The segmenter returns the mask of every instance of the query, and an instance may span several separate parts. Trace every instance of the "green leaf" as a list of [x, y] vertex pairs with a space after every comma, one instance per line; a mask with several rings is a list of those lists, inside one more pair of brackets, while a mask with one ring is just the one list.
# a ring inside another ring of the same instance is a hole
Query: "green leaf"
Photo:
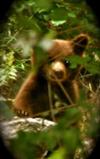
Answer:
[[54, 153], [47, 159], [64, 159], [65, 151], [65, 149], [63, 148], [59, 148], [58, 150], [54, 151]]
[[70, 61], [70, 68], [74, 69], [75, 67], [76, 69], [77, 65], [85, 65], [90, 59], [90, 57], [89, 56], [85, 57], [84, 58], [77, 55], [73, 55], [65, 59], [66, 60]]
[[100, 74], [100, 62], [98, 61], [92, 61], [89, 63], [87, 63], [85, 68], [91, 73], [94, 74]]
[[35, 7], [41, 9], [39, 10], [43, 9], [47, 9], [46, 10], [50, 9], [50, 8], [52, 4], [52, 0], [34, 0], [35, 6]]
[[67, 14], [69, 16], [67, 17], [76, 18], [76, 14], [72, 12], [71, 12]]
[[67, 18], [67, 10], [66, 9], [62, 7], [63, 8], [56, 8], [53, 10], [52, 11], [50, 15], [50, 18], [55, 21], [60, 21], [68, 19]]
[[66, 21], [67, 20], [63, 20], [53, 21], [52, 19], [51, 23], [55, 26], [58, 26], [64, 24]]

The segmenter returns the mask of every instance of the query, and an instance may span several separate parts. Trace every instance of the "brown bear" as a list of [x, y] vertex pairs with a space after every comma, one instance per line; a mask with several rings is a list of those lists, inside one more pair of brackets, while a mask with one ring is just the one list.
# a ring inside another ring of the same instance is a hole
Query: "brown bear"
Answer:
[[[39, 65], [38, 69], [34, 74], [34, 71], [31, 71], [25, 81], [22, 85], [18, 93], [15, 98], [14, 103], [14, 109], [20, 117], [21, 116], [27, 116], [32, 117], [41, 116], [42, 113], [50, 111], [50, 103], [52, 106], [52, 108], [55, 108], [54, 104], [55, 100], [54, 96], [57, 95], [57, 96], [60, 100], [62, 103], [73, 104], [78, 100], [80, 95], [79, 90], [79, 84], [76, 78], [77, 73], [78, 74], [80, 66], [77, 66], [77, 68], [73, 69], [70, 68], [70, 63], [66, 58], [72, 55], [77, 55], [82, 57], [84, 53], [84, 51], [88, 43], [88, 36], [85, 34], [80, 34], [73, 39], [65, 40], [55, 39], [57, 40], [52, 40], [52, 45], [50, 49], [48, 51], [48, 59], [47, 59]], [[34, 67], [35, 63], [35, 56], [36, 55], [32, 54], [31, 61]]]

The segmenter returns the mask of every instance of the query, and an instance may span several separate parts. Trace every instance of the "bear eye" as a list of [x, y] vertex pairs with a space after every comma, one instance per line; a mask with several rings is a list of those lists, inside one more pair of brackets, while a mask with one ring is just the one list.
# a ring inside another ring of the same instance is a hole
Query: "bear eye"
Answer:
[[48, 57], [48, 64], [51, 64], [53, 61], [54, 60], [50, 57]]
[[64, 62], [65, 66], [68, 66], [66, 67], [70, 66], [70, 61], [69, 61], [65, 59]]

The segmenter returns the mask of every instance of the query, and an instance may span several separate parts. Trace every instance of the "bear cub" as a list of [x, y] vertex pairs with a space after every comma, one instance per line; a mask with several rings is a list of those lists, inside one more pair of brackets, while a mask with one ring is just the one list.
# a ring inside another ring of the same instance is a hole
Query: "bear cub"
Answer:
[[[77, 55], [81, 57], [84, 55], [84, 51], [88, 43], [88, 36], [85, 34], [79, 34], [79, 35], [72, 39], [64, 40], [58, 39], [52, 40], [52, 44], [51, 48], [47, 51], [48, 57], [48, 61], [46, 58], [45, 62], [42, 62], [39, 66], [38, 70], [34, 73], [35, 72], [31, 71], [19, 90], [15, 98], [14, 103], [13, 102], [15, 112], [20, 116], [25, 116], [34, 117], [41, 116], [42, 113], [48, 111], [50, 112], [50, 103], [52, 100], [52, 107], [55, 108], [55, 100], [54, 96], [56, 95], [60, 100], [63, 103], [69, 104], [73, 104], [78, 100], [80, 95], [79, 90], [79, 83], [76, 77], [79, 71], [80, 67], [81, 66], [77, 66], [77, 68], [73, 69], [70, 68], [70, 63], [66, 58], [73, 55]], [[35, 66], [35, 55], [33, 52], [31, 59], [32, 65]]]

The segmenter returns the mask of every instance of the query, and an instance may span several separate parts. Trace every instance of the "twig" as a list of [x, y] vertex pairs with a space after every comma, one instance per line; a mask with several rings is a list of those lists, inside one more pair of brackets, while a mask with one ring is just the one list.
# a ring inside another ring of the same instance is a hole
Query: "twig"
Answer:
[[49, 81], [48, 82], [48, 90], [49, 102], [50, 109], [51, 115], [53, 121], [56, 122], [55, 115], [54, 114], [53, 107], [52, 96], [51, 85]]
[[67, 91], [68, 90], [65, 90], [64, 86], [62, 84], [58, 79], [54, 73], [53, 74], [53, 75], [58, 85], [59, 85], [65, 96], [68, 100], [70, 103], [71, 104], [73, 105], [74, 104]]

